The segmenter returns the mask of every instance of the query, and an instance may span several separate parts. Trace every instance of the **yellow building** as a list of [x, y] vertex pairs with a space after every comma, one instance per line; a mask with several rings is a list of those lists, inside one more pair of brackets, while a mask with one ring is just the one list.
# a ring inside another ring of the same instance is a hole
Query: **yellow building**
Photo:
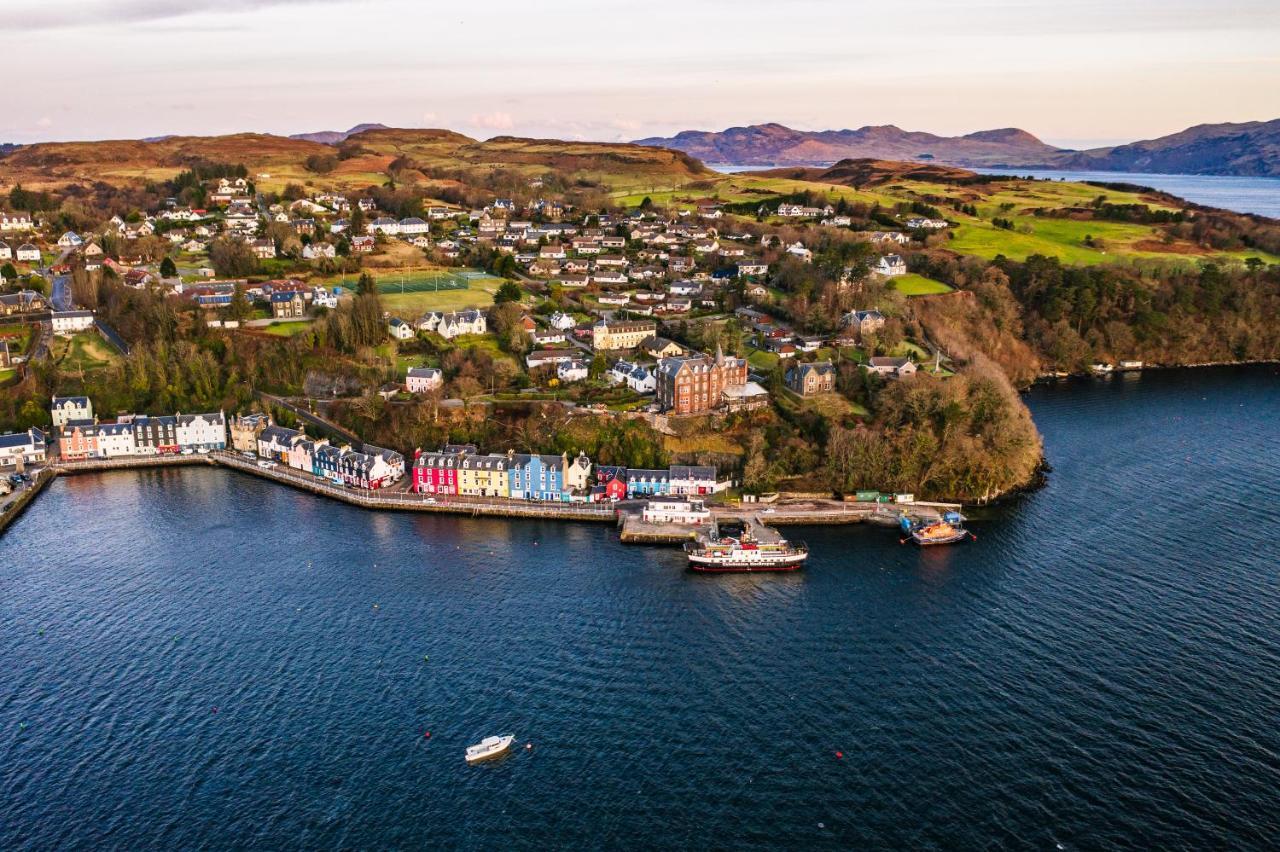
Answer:
[[593, 348], [598, 351], [638, 348], [646, 339], [655, 335], [657, 326], [654, 321], [626, 321], [608, 322], [603, 320], [593, 326], [592, 330]]
[[509, 458], [505, 455], [490, 455], [486, 456], [468, 455], [460, 462], [458, 470], [458, 493], [462, 495], [506, 498], [510, 496], [507, 470]]

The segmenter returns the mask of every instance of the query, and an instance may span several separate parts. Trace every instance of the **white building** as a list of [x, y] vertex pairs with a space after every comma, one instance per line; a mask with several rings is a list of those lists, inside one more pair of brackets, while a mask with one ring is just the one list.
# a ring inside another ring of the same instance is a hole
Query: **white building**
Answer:
[[78, 310], [76, 311], [52, 312], [51, 317], [51, 322], [54, 333], [63, 336], [67, 336], [93, 328], [94, 324], [94, 315], [93, 311]]
[[54, 429], [60, 429], [69, 422], [75, 420], [93, 420], [93, 408], [91, 400], [84, 396], [73, 396], [69, 397], [53, 397], [51, 405], [51, 416]]
[[99, 423], [97, 429], [98, 455], [103, 458], [113, 458], [136, 455], [137, 451], [136, 441], [132, 423], [127, 422]]
[[27, 231], [33, 229], [33, 221], [29, 215], [20, 213], [14, 213], [12, 214], [0, 214], [0, 232], [6, 232]]
[[585, 362], [578, 360], [571, 360], [558, 365], [557, 370], [557, 378], [563, 383], [569, 383], [583, 380], [588, 377], [589, 371]]
[[890, 254], [880, 257], [875, 266], [874, 271], [879, 274], [890, 277], [904, 275], [908, 272], [905, 261], [900, 255], [894, 254]]
[[411, 324], [397, 317], [394, 317], [389, 320], [388, 327], [389, 331], [393, 338], [400, 340], [406, 340], [411, 339], [414, 335], [414, 330]]
[[16, 252], [16, 257], [17, 261], [33, 262], [37, 263], [41, 261], [41, 253], [38, 247], [32, 244], [28, 243], [19, 246]]
[[712, 515], [701, 499], [682, 499], [657, 498], [647, 501], [641, 516], [646, 523], [673, 523], [701, 525], [710, 523]]
[[485, 334], [487, 330], [487, 319], [484, 312], [473, 309], [453, 312], [428, 312], [417, 323], [418, 330], [434, 332], [447, 339], [466, 334]]
[[440, 388], [443, 384], [442, 371], [436, 368], [420, 367], [408, 368], [406, 379], [407, 390], [411, 393], [424, 393]]
[[204, 450], [225, 449], [227, 432], [224, 412], [188, 415], [178, 414], [176, 418], [176, 431], [177, 443], [183, 449]]
[[45, 462], [47, 446], [45, 434], [40, 430], [34, 427], [24, 432], [0, 435], [0, 467], [13, 468], [19, 465], [39, 464]]

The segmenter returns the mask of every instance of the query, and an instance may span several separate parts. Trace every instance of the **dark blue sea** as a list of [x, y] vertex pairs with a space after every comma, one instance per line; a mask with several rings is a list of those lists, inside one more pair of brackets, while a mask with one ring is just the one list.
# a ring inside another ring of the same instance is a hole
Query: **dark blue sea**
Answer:
[[[796, 530], [814, 554], [798, 576], [691, 576], [677, 551], [621, 545], [612, 527], [374, 514], [220, 469], [188, 469], [60, 478], [0, 540], [0, 850], [685, 848], [974, 849], [1275, 849], [1280, 839], [1280, 375], [1270, 367], [1157, 373], [1040, 388], [1028, 396], [1054, 469], [1046, 487], [973, 523], [979, 541], [947, 550], [902, 547], [892, 529], [861, 527]], [[495, 763], [466, 767], [464, 746], [505, 731], [534, 746]]]

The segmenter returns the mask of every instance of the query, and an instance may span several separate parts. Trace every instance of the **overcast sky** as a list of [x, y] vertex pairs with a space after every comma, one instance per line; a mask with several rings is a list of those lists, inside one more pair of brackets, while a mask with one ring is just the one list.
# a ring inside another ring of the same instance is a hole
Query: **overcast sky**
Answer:
[[947, 135], [1016, 125], [1056, 144], [1079, 147], [1153, 137], [1205, 122], [1264, 120], [1280, 117], [1280, 0], [879, 0], [641, 0], [632, 3], [399, 0], [0, 0], [0, 52], [13, 82], [0, 89], [0, 141], [132, 138], [164, 134], [215, 134], [251, 130], [283, 134], [346, 127], [366, 121], [406, 127], [448, 127], [480, 138], [501, 134], [611, 140], [770, 121], [808, 130], [890, 124]]

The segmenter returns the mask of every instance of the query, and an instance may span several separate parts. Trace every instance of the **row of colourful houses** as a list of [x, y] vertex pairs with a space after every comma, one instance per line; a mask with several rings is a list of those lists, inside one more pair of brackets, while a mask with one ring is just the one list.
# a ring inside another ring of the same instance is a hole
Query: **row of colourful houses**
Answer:
[[167, 455], [224, 449], [226, 445], [226, 418], [222, 411], [198, 414], [151, 415], [124, 415], [111, 422], [101, 422], [94, 416], [91, 400], [87, 397], [53, 397], [51, 410], [58, 441], [58, 456], [64, 461], [120, 458], [134, 456]]
[[566, 452], [559, 455], [514, 453], [480, 455], [475, 445], [449, 445], [439, 452], [420, 452], [415, 455], [413, 470], [413, 488], [418, 494], [453, 495], [561, 502], [584, 502], [591, 499], [591, 461], [582, 453], [571, 460]]
[[256, 434], [256, 454], [266, 460], [273, 461], [347, 487], [375, 490], [389, 486], [403, 478], [405, 471], [404, 458], [400, 453], [366, 444], [359, 452], [346, 445], [340, 446], [331, 444], [325, 439], [312, 439], [302, 431], [266, 423]]
[[726, 480], [718, 480], [716, 468], [712, 466], [673, 465], [666, 469], [642, 469], [603, 465], [596, 468], [596, 488], [602, 495], [602, 499], [623, 499], [660, 496], [697, 496], [714, 494], [726, 489], [730, 483]]

